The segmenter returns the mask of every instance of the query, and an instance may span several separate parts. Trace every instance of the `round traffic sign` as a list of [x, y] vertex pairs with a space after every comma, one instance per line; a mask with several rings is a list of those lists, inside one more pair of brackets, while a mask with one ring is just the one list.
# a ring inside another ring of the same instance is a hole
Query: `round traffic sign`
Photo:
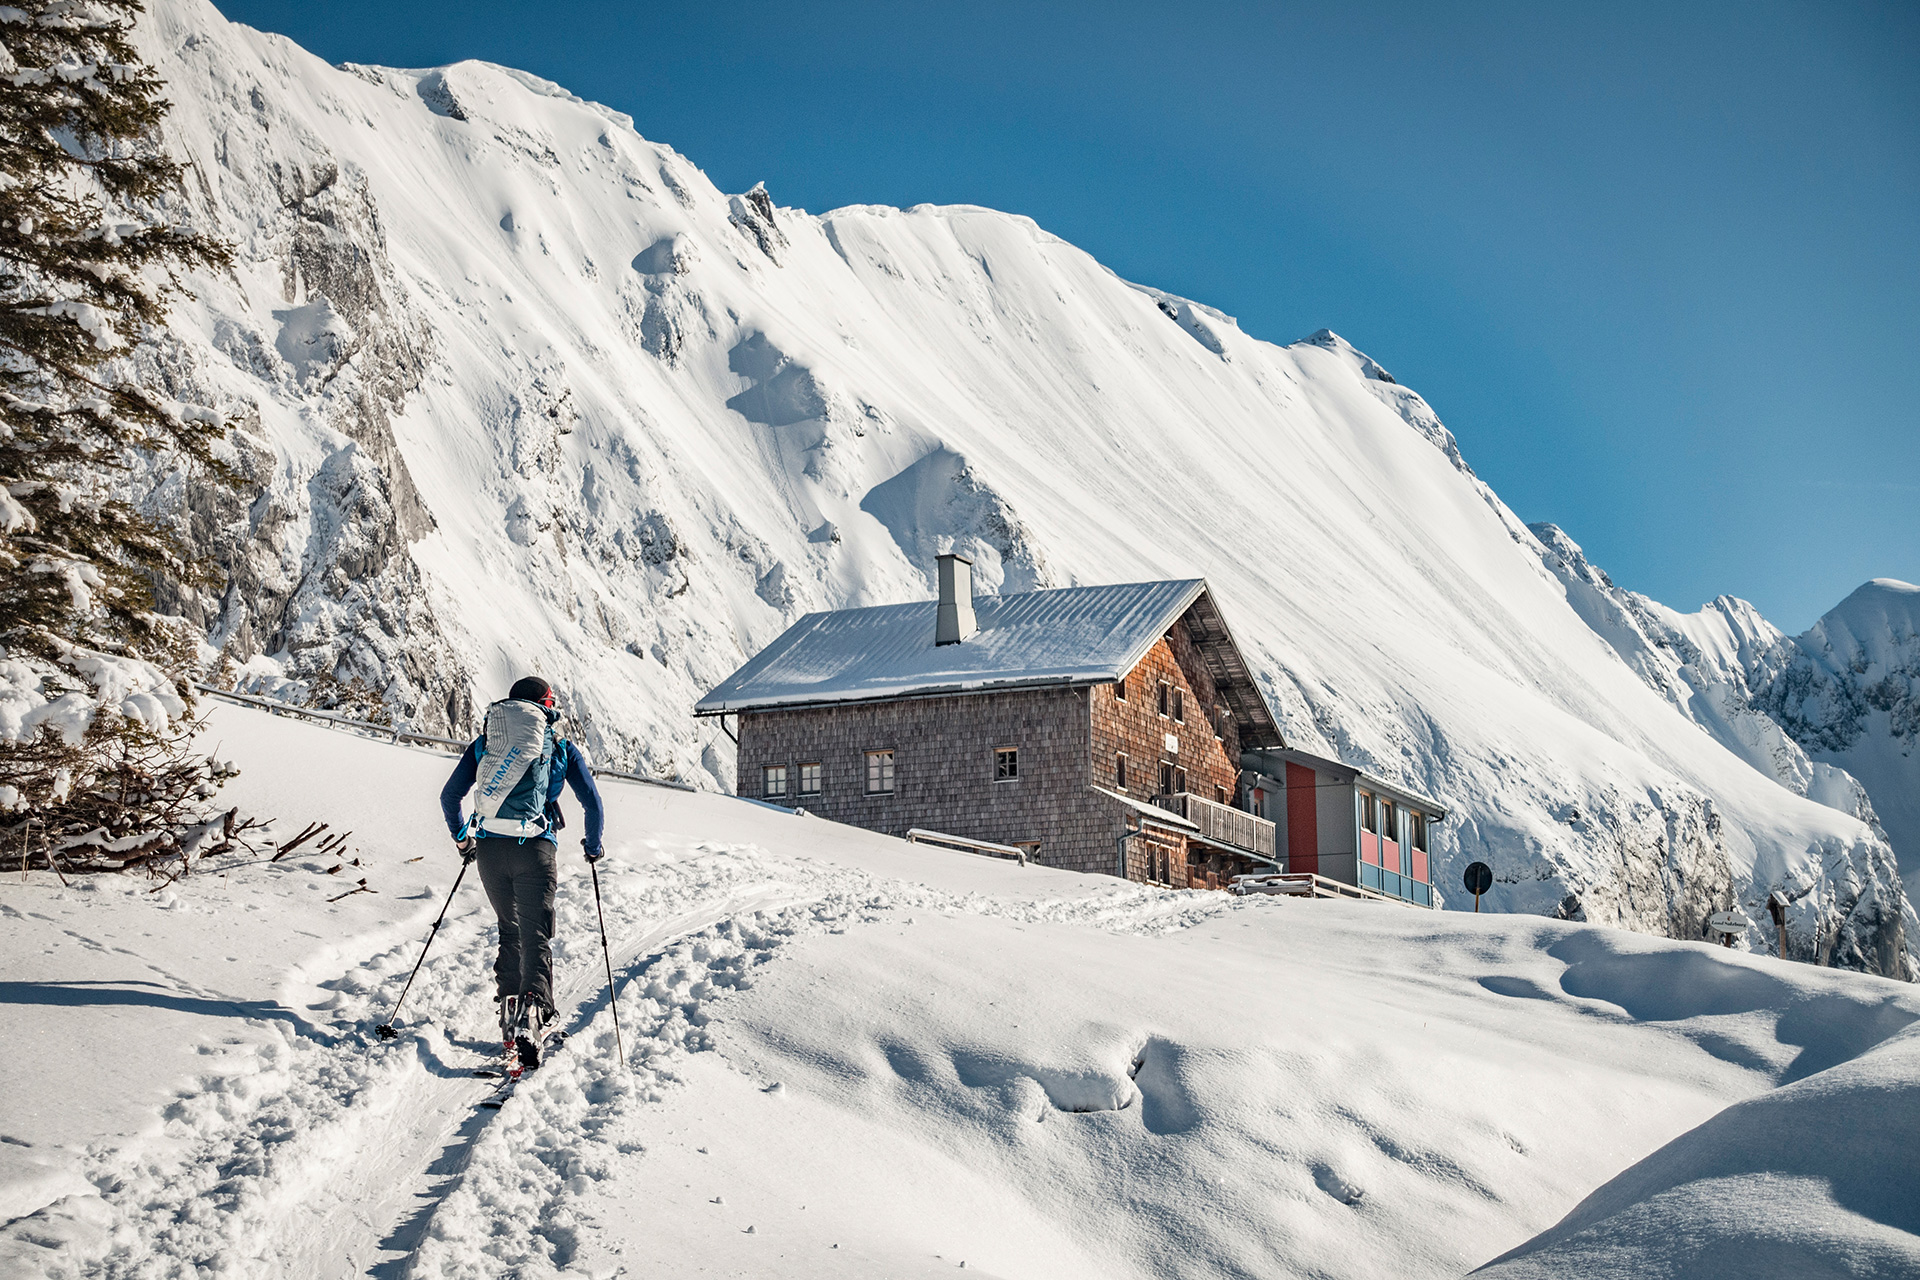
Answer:
[[1483, 862], [1475, 861], [1465, 869], [1464, 880], [1466, 891], [1477, 896], [1488, 891], [1492, 884], [1493, 878], [1490, 866]]
[[1752, 923], [1738, 909], [1717, 912], [1711, 915], [1708, 922], [1713, 930], [1722, 934], [1735, 935], [1743, 933]]

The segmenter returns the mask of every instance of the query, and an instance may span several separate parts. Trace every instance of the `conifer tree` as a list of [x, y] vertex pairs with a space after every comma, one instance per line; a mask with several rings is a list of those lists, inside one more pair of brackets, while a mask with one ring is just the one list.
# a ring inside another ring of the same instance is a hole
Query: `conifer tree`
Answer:
[[[0, 813], [11, 812], [12, 830], [67, 831], [94, 821], [110, 834], [153, 817], [141, 811], [192, 775], [178, 710], [186, 703], [188, 638], [153, 612], [151, 582], [158, 576], [192, 580], [192, 559], [165, 527], [144, 516], [125, 496], [141, 464], [160, 458], [225, 476], [212, 451], [223, 431], [212, 412], [173, 403], [139, 381], [134, 354], [157, 336], [185, 268], [225, 266], [229, 250], [186, 222], [180, 167], [162, 151], [158, 129], [167, 110], [160, 79], [132, 44], [138, 0], [13, 0], [0, 9], [0, 653], [14, 682], [38, 677], [40, 700], [76, 699], [91, 715], [46, 716], [38, 731], [0, 742]], [[172, 678], [147, 715], [125, 698], [125, 672], [160, 668]], [[0, 855], [39, 844], [20, 835]]]

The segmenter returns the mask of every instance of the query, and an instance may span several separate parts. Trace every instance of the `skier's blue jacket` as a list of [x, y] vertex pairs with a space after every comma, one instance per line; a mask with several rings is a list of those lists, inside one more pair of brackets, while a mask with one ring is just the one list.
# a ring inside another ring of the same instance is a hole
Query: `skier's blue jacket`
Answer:
[[[560, 826], [558, 800], [563, 783], [570, 785], [583, 810], [586, 828], [584, 844], [588, 852], [597, 854], [600, 850], [603, 831], [603, 808], [597, 787], [580, 751], [564, 738], [555, 741], [555, 757], [550, 771], [545, 810], [548, 831], [543, 838], [552, 839]], [[450, 834], [458, 841], [464, 825], [462, 802], [476, 782], [485, 739], [483, 735], [476, 738], [462, 754], [440, 797], [443, 812]]]

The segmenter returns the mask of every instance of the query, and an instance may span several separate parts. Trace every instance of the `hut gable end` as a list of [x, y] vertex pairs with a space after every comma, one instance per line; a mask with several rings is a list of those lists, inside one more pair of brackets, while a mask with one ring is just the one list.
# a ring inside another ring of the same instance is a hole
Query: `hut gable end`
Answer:
[[[1182, 624], [1178, 622], [1127, 675], [1125, 699], [1115, 684], [1100, 686], [1092, 694], [1092, 752], [1095, 783], [1144, 801], [1163, 793], [1162, 765], [1182, 771], [1188, 793], [1233, 803], [1237, 792], [1240, 748], [1237, 728], [1231, 716], [1221, 714], [1219, 697]], [[1160, 714], [1158, 691], [1162, 684], [1179, 693], [1181, 718]], [[1121, 785], [1119, 759], [1126, 756], [1125, 786]]]

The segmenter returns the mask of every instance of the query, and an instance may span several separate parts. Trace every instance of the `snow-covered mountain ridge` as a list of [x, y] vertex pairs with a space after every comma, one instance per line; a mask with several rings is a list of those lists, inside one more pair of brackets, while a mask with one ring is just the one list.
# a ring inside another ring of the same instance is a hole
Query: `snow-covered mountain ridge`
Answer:
[[1920, 889], [1920, 707], [1920, 587], [1888, 578], [1865, 583], [1799, 637], [1787, 637], [1745, 601], [1722, 596], [1695, 614], [1684, 614], [1614, 585], [1557, 526], [1535, 524], [1534, 531], [1549, 551], [1547, 562], [1569, 585], [1569, 601], [1651, 687], [1735, 752], [1795, 792], [1857, 816], [1887, 836], [1899, 856], [1909, 896]]
[[1456, 816], [1435, 834], [1442, 888], [1474, 857], [1496, 867], [1495, 904], [1694, 938], [1710, 909], [1788, 889], [1795, 954], [1906, 976], [1915, 923], [1883, 834], [1706, 734], [1584, 615], [1550, 548], [1476, 478], [1430, 405], [1330, 332], [1284, 348], [1253, 340], [1217, 310], [1125, 281], [1026, 219], [969, 207], [852, 207], [817, 216], [776, 206], [764, 189], [730, 196], [622, 116], [526, 74], [470, 62], [423, 72], [323, 64], [284, 40], [227, 23], [203, 0], [160, 0], [142, 37], [171, 89], [170, 145], [192, 166], [191, 205], [238, 249], [232, 275], [198, 282], [161, 367], [176, 398], [214, 406], [236, 423], [235, 458], [255, 487], [238, 496], [164, 486], [155, 495], [229, 571], [222, 596], [175, 599], [261, 688], [358, 679], [405, 720], [460, 731], [510, 677], [537, 666], [561, 687], [577, 735], [609, 763], [728, 786], [728, 741], [686, 714], [694, 699], [806, 610], [924, 597], [934, 551], [953, 544], [973, 553], [980, 590], [1206, 575], [1267, 686], [1288, 738], [1446, 798]]

